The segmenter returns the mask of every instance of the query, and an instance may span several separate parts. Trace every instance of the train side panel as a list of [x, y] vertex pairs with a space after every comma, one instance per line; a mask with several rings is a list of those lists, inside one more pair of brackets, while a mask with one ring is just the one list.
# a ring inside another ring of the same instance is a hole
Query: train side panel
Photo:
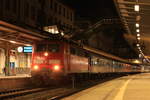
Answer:
[[88, 58], [84, 57], [80, 57], [75, 55], [70, 55], [70, 67], [69, 65], [70, 69], [69, 67], [69, 73], [77, 73], [88, 72], [88, 71], [89, 67], [88, 69], [89, 65], [88, 62]]

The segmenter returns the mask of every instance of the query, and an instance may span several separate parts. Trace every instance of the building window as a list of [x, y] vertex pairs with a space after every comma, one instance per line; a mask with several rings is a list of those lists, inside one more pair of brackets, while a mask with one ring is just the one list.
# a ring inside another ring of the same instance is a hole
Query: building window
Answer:
[[32, 6], [31, 8], [32, 10], [31, 17], [34, 21], [36, 16], [36, 11], [34, 6]]
[[14, 13], [17, 13], [17, 0], [13, 0], [12, 3], [12, 9]]
[[55, 1], [54, 6], [54, 11], [57, 12], [57, 7], [58, 5]]
[[73, 13], [71, 11], [70, 16], [70, 20], [73, 21]]
[[5, 0], [5, 8], [6, 10], [10, 10], [10, 0]]
[[50, 0], [50, 8], [53, 9], [53, 0]]
[[63, 9], [63, 14], [64, 18], [66, 16], [66, 12], [64, 7]]
[[29, 17], [29, 3], [26, 3], [25, 8], [25, 12], [24, 12], [26, 17]]
[[69, 11], [66, 11], [66, 16], [67, 14], [66, 18], [69, 19]]
[[58, 7], [59, 10], [58, 12], [60, 16], [61, 14], [61, 5], [59, 5], [59, 9]]

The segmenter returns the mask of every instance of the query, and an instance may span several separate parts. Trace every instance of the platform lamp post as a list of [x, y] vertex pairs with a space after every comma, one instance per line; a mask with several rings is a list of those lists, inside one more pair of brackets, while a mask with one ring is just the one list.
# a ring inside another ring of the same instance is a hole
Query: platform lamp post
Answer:
[[6, 46], [5, 53], [6, 57], [5, 62], [5, 67], [4, 71], [6, 76], [9, 76], [10, 74], [10, 56], [9, 51], [10, 53], [9, 43], [7, 43]]

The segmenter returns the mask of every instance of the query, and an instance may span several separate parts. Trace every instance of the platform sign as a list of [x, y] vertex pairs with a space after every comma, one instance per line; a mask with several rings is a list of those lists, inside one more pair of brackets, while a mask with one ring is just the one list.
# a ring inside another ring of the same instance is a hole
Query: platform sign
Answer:
[[26, 53], [32, 53], [32, 46], [24, 46], [23, 48], [23, 52]]

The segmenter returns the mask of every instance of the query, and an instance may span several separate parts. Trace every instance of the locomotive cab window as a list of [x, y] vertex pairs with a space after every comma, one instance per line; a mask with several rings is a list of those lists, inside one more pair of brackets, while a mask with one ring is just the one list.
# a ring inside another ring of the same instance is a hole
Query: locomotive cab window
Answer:
[[38, 44], [36, 47], [36, 51], [38, 52], [42, 51], [46, 51], [46, 45], [44, 44]]
[[60, 45], [58, 44], [48, 44], [48, 51], [51, 52], [59, 52], [60, 50]]

